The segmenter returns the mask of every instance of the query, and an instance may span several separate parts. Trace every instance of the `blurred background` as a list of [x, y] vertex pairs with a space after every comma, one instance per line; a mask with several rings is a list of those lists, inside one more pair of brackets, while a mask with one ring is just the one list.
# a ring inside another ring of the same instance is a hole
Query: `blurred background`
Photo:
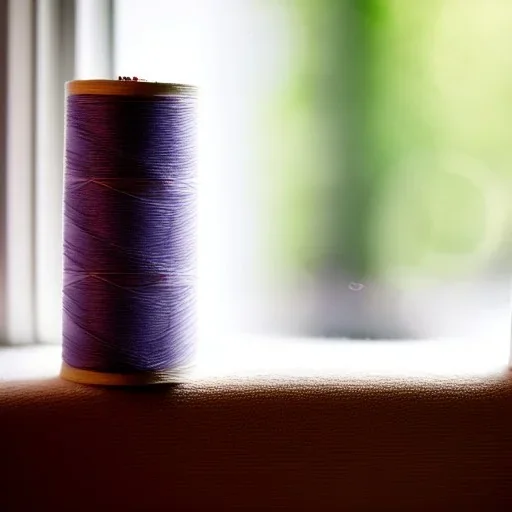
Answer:
[[18, 132], [8, 131], [4, 176], [4, 309], [7, 340], [60, 341], [60, 196], [62, 188], [63, 81], [72, 78], [108, 78], [126, 75], [152, 80], [193, 83], [200, 86], [199, 184], [200, 188], [200, 327], [204, 336], [244, 333], [315, 338], [383, 339], [446, 338], [510, 340], [512, 132], [510, 128], [512, 73], [512, 3], [499, 0], [199, 0], [75, 0], [2, 1], [6, 7], [7, 70], [3, 92], [6, 102], [4, 129], [19, 122]]

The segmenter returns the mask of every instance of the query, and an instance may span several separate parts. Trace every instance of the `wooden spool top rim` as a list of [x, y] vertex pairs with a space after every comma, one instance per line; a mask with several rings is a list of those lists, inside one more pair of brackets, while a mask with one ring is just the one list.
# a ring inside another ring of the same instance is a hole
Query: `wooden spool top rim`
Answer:
[[90, 95], [105, 95], [128, 96], [173, 96], [177, 95], [192, 96], [197, 95], [197, 88], [191, 85], [172, 83], [118, 80], [95, 79], [93, 80], [73, 80], [66, 83], [66, 93], [68, 96], [85, 94]]

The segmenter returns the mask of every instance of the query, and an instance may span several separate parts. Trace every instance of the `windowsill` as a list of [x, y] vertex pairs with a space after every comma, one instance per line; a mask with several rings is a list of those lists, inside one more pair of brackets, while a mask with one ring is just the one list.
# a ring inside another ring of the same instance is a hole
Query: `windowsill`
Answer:
[[[200, 344], [196, 365], [190, 376], [192, 380], [219, 378], [242, 378], [280, 376], [287, 378], [316, 377], [334, 378], [361, 377], [378, 377], [417, 378], [484, 377], [502, 373], [508, 364], [510, 344], [491, 340], [394, 341], [296, 340], [241, 338], [235, 342], [226, 340]], [[56, 345], [41, 346], [7, 347], [0, 349], [0, 381], [5, 381], [50, 378], [58, 375], [61, 361], [61, 348]]]
[[352, 510], [512, 510], [510, 455], [512, 443], [512, 381], [505, 370], [509, 343], [410, 341], [395, 342], [293, 341], [238, 339], [236, 343], [216, 341], [209, 346], [203, 342], [191, 385], [134, 390], [110, 389], [75, 384], [56, 379], [60, 364], [60, 346], [0, 349], [0, 406], [5, 447], [2, 454], [7, 470], [2, 496], [7, 496], [7, 510], [61, 510], [63, 503], [76, 503], [76, 481], [86, 481], [89, 491], [80, 495], [80, 509], [161, 510], [171, 503], [174, 510], [269, 508], [286, 504], [289, 510], [309, 509]]

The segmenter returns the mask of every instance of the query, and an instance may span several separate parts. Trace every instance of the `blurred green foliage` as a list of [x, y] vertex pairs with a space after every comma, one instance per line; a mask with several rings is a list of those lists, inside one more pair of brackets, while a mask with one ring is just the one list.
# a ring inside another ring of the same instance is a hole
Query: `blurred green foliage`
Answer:
[[334, 268], [358, 280], [370, 276], [385, 280], [400, 280], [402, 276], [462, 277], [486, 270], [509, 248], [510, 210], [508, 199], [512, 175], [512, 131], [508, 126], [512, 111], [510, 92], [512, 84], [512, 3], [499, 0], [290, 0], [286, 3], [292, 37], [292, 55], [282, 83], [262, 114], [268, 174], [273, 186], [270, 206], [273, 222], [270, 231], [273, 267], [280, 273]]

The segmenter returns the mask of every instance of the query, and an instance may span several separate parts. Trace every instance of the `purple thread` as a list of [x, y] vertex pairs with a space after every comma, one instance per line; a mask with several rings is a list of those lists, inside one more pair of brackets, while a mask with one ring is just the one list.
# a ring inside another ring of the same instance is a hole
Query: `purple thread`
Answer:
[[64, 215], [63, 360], [71, 366], [96, 371], [124, 373], [178, 368], [190, 363], [195, 341], [196, 203], [196, 101], [194, 97], [181, 94], [176, 96], [134, 97], [107, 95], [72, 95], [67, 98]]

